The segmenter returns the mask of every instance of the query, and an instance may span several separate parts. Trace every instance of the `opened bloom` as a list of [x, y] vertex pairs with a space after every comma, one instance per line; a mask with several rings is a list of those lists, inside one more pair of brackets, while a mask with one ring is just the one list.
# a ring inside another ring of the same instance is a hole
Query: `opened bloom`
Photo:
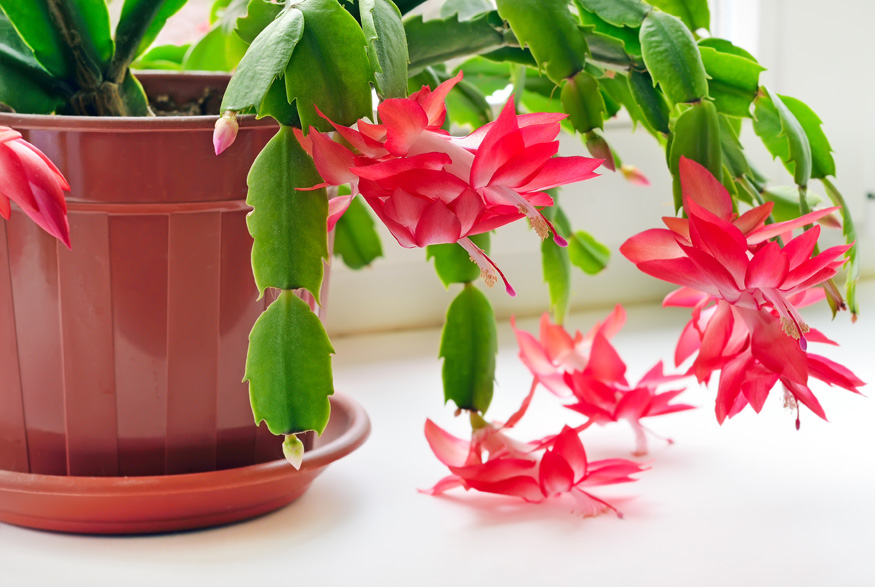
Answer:
[[[865, 383], [845, 367], [823, 356], [804, 350], [783, 332], [780, 317], [776, 311], [756, 311], [732, 305], [704, 294], [682, 291], [667, 298], [666, 305], [694, 306], [692, 318], [683, 331], [675, 351], [675, 362], [679, 365], [695, 355], [688, 372], [702, 382], [707, 382], [715, 371], [720, 371], [715, 411], [719, 424], [737, 414], [749, 405], [758, 413], [762, 408], [771, 390], [780, 382], [784, 390], [783, 404], [796, 412], [796, 426], [799, 427], [799, 404], [804, 405], [821, 418], [826, 419], [825, 411], [809, 387], [811, 378], [855, 393]], [[823, 290], [811, 290], [789, 300], [798, 308], [823, 299]], [[837, 344], [812, 327], [806, 335], [808, 342]]]
[[435, 455], [452, 473], [425, 492], [437, 496], [455, 487], [517, 497], [529, 502], [539, 503], [554, 497], [570, 496], [583, 516], [594, 516], [611, 509], [622, 517], [615, 507], [590, 492], [591, 487], [635, 481], [631, 476], [644, 470], [641, 465], [624, 459], [611, 459], [589, 462], [577, 431], [567, 426], [557, 435], [546, 442], [512, 445], [503, 440], [504, 450], [487, 451], [484, 442], [475, 436], [470, 443], [451, 435], [429, 420], [425, 427], [426, 438]]
[[[521, 360], [531, 371], [537, 382], [559, 397], [566, 398], [572, 396], [572, 391], [565, 377], [566, 372], [585, 370], [590, 363], [590, 357], [597, 342], [600, 347], [616, 334], [625, 322], [625, 310], [618, 304], [604, 321], [596, 324], [585, 336], [578, 330], [573, 337], [560, 325], [551, 323], [548, 313], [543, 314], [540, 321], [539, 339], [525, 331], [517, 329], [513, 320], [512, 323], [520, 349], [519, 356]], [[618, 358], [611, 357], [610, 364], [604, 364], [605, 372], [612, 372]], [[594, 368], [600, 368], [603, 364], [595, 361]]]
[[525, 331], [515, 329], [520, 348], [520, 358], [529, 368], [536, 380], [558, 396], [568, 400], [564, 406], [589, 418], [587, 425], [595, 423], [601, 425], [624, 420], [632, 427], [636, 440], [634, 455], [647, 454], [646, 430], [639, 420], [646, 418], [692, 409], [692, 405], [671, 403], [684, 389], [658, 391], [664, 385], [687, 376], [683, 374], [670, 375], [664, 373], [662, 363], [658, 363], [635, 385], [630, 385], [625, 378], [626, 365], [610, 341], [611, 337], [623, 327], [626, 317], [625, 310], [618, 304], [602, 323], [598, 323], [584, 336], [578, 331], [573, 338], [561, 325], [551, 323], [548, 314], [543, 314], [540, 325], [540, 341]]
[[[662, 391], [657, 390], [665, 383], [676, 381], [686, 375], [668, 375], [663, 372], [663, 362], [659, 362], [633, 386], [628, 385], [622, 376], [626, 366], [621, 362], [622, 370], [617, 370], [618, 377], [614, 380], [598, 378], [598, 369], [587, 369], [566, 374], [576, 401], [565, 406], [586, 416], [593, 422], [602, 425], [614, 422], [625, 421], [632, 427], [636, 441], [634, 455], [642, 456], [647, 454], [647, 430], [639, 421], [644, 418], [658, 416], [693, 409], [692, 405], [672, 402], [685, 388]], [[600, 359], [594, 356], [594, 363]]]
[[[772, 209], [770, 202], [739, 215], [733, 214], [731, 198], [723, 186], [705, 169], [691, 160], [681, 159], [680, 172], [686, 218], [664, 218], [667, 229], [650, 229], [627, 240], [619, 250], [644, 272], [683, 287], [667, 296], [664, 304], [693, 307], [693, 317], [678, 342], [675, 359], [678, 364], [697, 354], [689, 372], [705, 383], [714, 371], [721, 371], [716, 409], [717, 420], [721, 423], [750, 404], [758, 413], [772, 388], [780, 381], [785, 389], [784, 403], [798, 412], [799, 402], [824, 419], [825, 413], [809, 387], [809, 376], [855, 392], [863, 383], [845, 367], [807, 351], [809, 341], [832, 343], [825, 336], [808, 326], [797, 309], [822, 298], [824, 292], [811, 289], [832, 278], [844, 262], [842, 256], [851, 245], [836, 246], [814, 255], [820, 227], [816, 225], [793, 238], [792, 231], [834, 212], [837, 208], [826, 208], [783, 223], [764, 224]], [[771, 239], [781, 236], [785, 245]]]
[[62, 241], [69, 249], [70, 245], [69, 226], [66, 214], [67, 207], [63, 192], [69, 190], [70, 186], [57, 168], [40, 150], [21, 138], [21, 134], [10, 128], [0, 126], [0, 198], [0, 216], [8, 220], [11, 213], [10, 200], [16, 203], [26, 215], [47, 232]]
[[[582, 157], [554, 157], [558, 151], [559, 122], [565, 115], [553, 113], [517, 115], [511, 98], [497, 119], [465, 137], [453, 137], [441, 128], [446, 116], [444, 99], [461, 77], [461, 73], [432, 90], [427, 86], [405, 99], [388, 99], [379, 104], [379, 125], [363, 120], [348, 128], [329, 121], [348, 147], [311, 128], [306, 136], [296, 130], [298, 141], [311, 156], [324, 182], [315, 187], [350, 184], [351, 195], [333, 198], [329, 204], [329, 229], [339, 218], [359, 192], [403, 248], [458, 242], [478, 265], [487, 284], [493, 285], [501, 275], [491, 260], [467, 237], [489, 231], [526, 216], [542, 239], [551, 233], [558, 244], [567, 244], [537, 208], [552, 205], [552, 198], [543, 190], [594, 177], [601, 160]], [[509, 294], [514, 293], [505, 280]]]
[[680, 168], [684, 210], [688, 219], [664, 218], [667, 229], [652, 229], [631, 237], [619, 250], [642, 271], [657, 278], [705, 293], [739, 308], [757, 310], [768, 308], [778, 312], [784, 332], [805, 346], [804, 335], [809, 328], [789, 299], [795, 295], [832, 278], [844, 262], [843, 255], [851, 245], [836, 246], [811, 257], [821, 229], [816, 225], [782, 246], [770, 238], [787, 234], [836, 210], [828, 208], [813, 212], [791, 221], [766, 225], [765, 220], [771, 212], [771, 202], [757, 207], [740, 216], [733, 215], [731, 198], [726, 190], [704, 167], [682, 157]]

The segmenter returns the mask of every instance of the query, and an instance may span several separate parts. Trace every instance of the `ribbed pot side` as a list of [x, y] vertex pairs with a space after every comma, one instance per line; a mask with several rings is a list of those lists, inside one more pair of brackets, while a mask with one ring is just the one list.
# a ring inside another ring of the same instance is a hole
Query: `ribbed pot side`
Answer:
[[[71, 184], [68, 201], [72, 251], [50, 237], [14, 207], [9, 222], [0, 222], [0, 469], [41, 474], [87, 476], [133, 476], [185, 473], [237, 467], [281, 457], [278, 440], [253, 425], [246, 384], [241, 383], [249, 330], [267, 301], [258, 299], [250, 268], [251, 239], [246, 228], [246, 176], [253, 159], [276, 130], [270, 122], [243, 117], [235, 145], [217, 158], [212, 151], [211, 136], [215, 117], [111, 118], [58, 117], [0, 114], [0, 125], [13, 127], [54, 161]], [[222, 88], [227, 80], [219, 76], [143, 76], [144, 85], [152, 91], [198, 95], [206, 82]]]

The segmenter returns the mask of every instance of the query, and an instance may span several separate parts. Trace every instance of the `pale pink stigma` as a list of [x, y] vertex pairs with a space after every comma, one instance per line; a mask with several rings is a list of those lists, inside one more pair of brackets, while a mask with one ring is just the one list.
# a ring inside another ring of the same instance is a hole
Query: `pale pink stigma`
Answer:
[[762, 288], [763, 294], [772, 304], [779, 314], [783, 331], [789, 336], [800, 341], [800, 346], [802, 350], [806, 350], [807, 346], [803, 335], [811, 330], [804, 321], [801, 316], [793, 305], [787, 301], [781, 293], [773, 288]]
[[525, 215], [529, 220], [532, 227], [541, 239], [546, 239], [552, 231], [555, 244], [561, 246], [567, 246], [567, 241], [559, 235], [554, 226], [537, 208], [515, 191], [507, 186], [497, 185], [487, 187], [503, 199], [514, 205], [516, 205], [520, 213]]
[[494, 286], [500, 276], [504, 283], [508, 294], [512, 297], [516, 295], [515, 291], [509, 283], [504, 275], [491, 259], [475, 244], [467, 237], [459, 239], [458, 243], [468, 252], [472, 262], [476, 263], [480, 269], [482, 278], [488, 287]]

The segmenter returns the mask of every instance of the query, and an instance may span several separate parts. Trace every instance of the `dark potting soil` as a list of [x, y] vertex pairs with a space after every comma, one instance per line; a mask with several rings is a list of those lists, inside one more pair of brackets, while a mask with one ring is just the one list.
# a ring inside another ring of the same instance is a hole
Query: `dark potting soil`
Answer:
[[218, 116], [223, 93], [221, 89], [207, 87], [199, 98], [179, 104], [169, 94], [159, 94], [155, 96], [149, 96], [150, 107], [156, 116], [187, 116], [210, 115]]

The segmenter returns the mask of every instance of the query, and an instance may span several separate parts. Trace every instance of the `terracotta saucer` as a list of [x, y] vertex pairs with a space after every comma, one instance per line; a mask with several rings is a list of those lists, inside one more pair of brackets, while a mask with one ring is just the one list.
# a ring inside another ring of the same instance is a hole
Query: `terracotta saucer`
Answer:
[[349, 397], [335, 394], [331, 397], [332, 411], [330, 423], [321, 437], [315, 440], [313, 449], [306, 453], [301, 469], [297, 471], [283, 460], [233, 469], [202, 473], [146, 477], [80, 477], [56, 476], [0, 471], [0, 522], [46, 530], [95, 534], [142, 534], [201, 528], [244, 520], [279, 509], [300, 497], [328, 464], [349, 454], [363, 443], [370, 433], [370, 423], [364, 409]]

